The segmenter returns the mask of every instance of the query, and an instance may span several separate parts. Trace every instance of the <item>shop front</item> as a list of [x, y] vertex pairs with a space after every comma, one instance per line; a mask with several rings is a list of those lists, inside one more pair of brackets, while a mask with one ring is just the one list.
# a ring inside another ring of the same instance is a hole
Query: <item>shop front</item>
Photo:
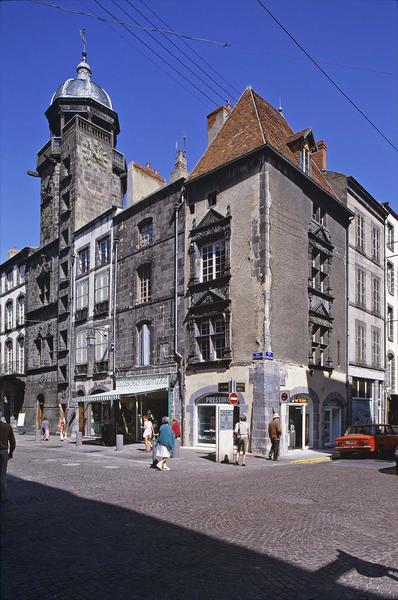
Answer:
[[[220, 404], [229, 404], [229, 393], [222, 393], [207, 394], [197, 399], [195, 404], [194, 425], [194, 445], [215, 448], [216, 442], [216, 406]], [[239, 399], [234, 407], [233, 412], [233, 427], [239, 421], [241, 406]]]
[[125, 442], [140, 442], [142, 438], [142, 417], [150, 411], [159, 427], [163, 416], [171, 416], [172, 404], [172, 392], [170, 384], [170, 374], [165, 375], [155, 375], [124, 377], [116, 380], [116, 389], [109, 391], [104, 391], [87, 396], [78, 396], [79, 412], [79, 429], [87, 436], [102, 439], [103, 443], [110, 445], [114, 443], [116, 433], [123, 434]]

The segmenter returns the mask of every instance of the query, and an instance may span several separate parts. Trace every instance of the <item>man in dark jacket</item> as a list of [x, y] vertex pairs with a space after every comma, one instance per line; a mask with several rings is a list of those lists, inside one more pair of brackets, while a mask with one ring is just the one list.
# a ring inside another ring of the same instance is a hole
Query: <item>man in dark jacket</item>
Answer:
[[271, 443], [271, 448], [269, 454], [269, 460], [278, 460], [279, 454], [279, 449], [281, 433], [281, 429], [279, 417], [279, 414], [274, 413], [273, 420], [269, 423], [268, 432]]
[[7, 423], [0, 421], [0, 496], [1, 502], [7, 501], [7, 494], [6, 475], [8, 460], [12, 458], [16, 446], [15, 437], [11, 426]]

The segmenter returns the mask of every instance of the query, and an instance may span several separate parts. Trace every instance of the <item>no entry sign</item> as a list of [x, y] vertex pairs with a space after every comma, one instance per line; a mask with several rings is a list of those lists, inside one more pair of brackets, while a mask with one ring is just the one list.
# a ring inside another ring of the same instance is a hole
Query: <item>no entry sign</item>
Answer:
[[238, 394], [235, 392], [231, 392], [229, 395], [229, 400], [230, 404], [235, 405], [239, 404], [238, 403]]

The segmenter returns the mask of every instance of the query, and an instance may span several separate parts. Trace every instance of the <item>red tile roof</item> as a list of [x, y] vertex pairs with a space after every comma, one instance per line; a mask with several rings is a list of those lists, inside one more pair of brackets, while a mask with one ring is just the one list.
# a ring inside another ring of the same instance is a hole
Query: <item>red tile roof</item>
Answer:
[[[293, 152], [287, 144], [295, 134], [283, 116], [252, 89], [248, 87], [241, 96], [233, 110], [212, 142], [206, 150], [190, 174], [189, 180], [201, 176], [266, 144], [271, 146], [294, 165], [299, 166], [299, 158], [297, 153]], [[312, 159], [310, 177], [327, 192], [333, 196], [337, 197], [335, 192]]]

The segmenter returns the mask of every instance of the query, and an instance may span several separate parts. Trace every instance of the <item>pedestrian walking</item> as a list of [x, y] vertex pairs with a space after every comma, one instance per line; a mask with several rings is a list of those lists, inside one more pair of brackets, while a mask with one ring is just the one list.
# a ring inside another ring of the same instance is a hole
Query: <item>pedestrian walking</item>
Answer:
[[66, 428], [65, 419], [62, 417], [61, 416], [59, 423], [59, 430], [60, 440], [63, 441], [66, 439]]
[[174, 433], [172, 429], [169, 424], [169, 418], [165, 416], [162, 419], [162, 424], [160, 428], [158, 437], [157, 441], [156, 454], [157, 461], [156, 468], [160, 470], [170, 470], [166, 463], [174, 447], [175, 437]]
[[43, 441], [48, 441], [50, 432], [49, 429], [49, 422], [45, 416], [42, 421], [42, 437]]
[[238, 467], [239, 463], [239, 456], [242, 455], [242, 466], [246, 466], [246, 455], [248, 447], [249, 435], [249, 426], [247, 422], [247, 418], [244, 414], [240, 418], [239, 422], [236, 423], [234, 431], [234, 441], [236, 449], [236, 458], [235, 463]]
[[273, 418], [268, 427], [268, 432], [271, 443], [271, 448], [269, 454], [269, 460], [274, 460], [274, 461], [278, 460], [279, 454], [279, 449], [281, 433], [281, 429], [279, 417], [279, 413], [274, 413]]
[[171, 427], [174, 433], [176, 439], [182, 438], [181, 437], [181, 425], [177, 417], [174, 416], [172, 420], [172, 425]]
[[152, 448], [152, 446], [151, 442], [154, 436], [154, 432], [153, 425], [151, 420], [149, 420], [147, 416], [143, 416], [143, 438], [145, 446], [145, 450], [146, 452], [150, 452]]
[[0, 421], [0, 498], [1, 502], [5, 502], [7, 499], [7, 484], [6, 477], [8, 461], [12, 458], [16, 445], [14, 433], [11, 426], [7, 423]]

